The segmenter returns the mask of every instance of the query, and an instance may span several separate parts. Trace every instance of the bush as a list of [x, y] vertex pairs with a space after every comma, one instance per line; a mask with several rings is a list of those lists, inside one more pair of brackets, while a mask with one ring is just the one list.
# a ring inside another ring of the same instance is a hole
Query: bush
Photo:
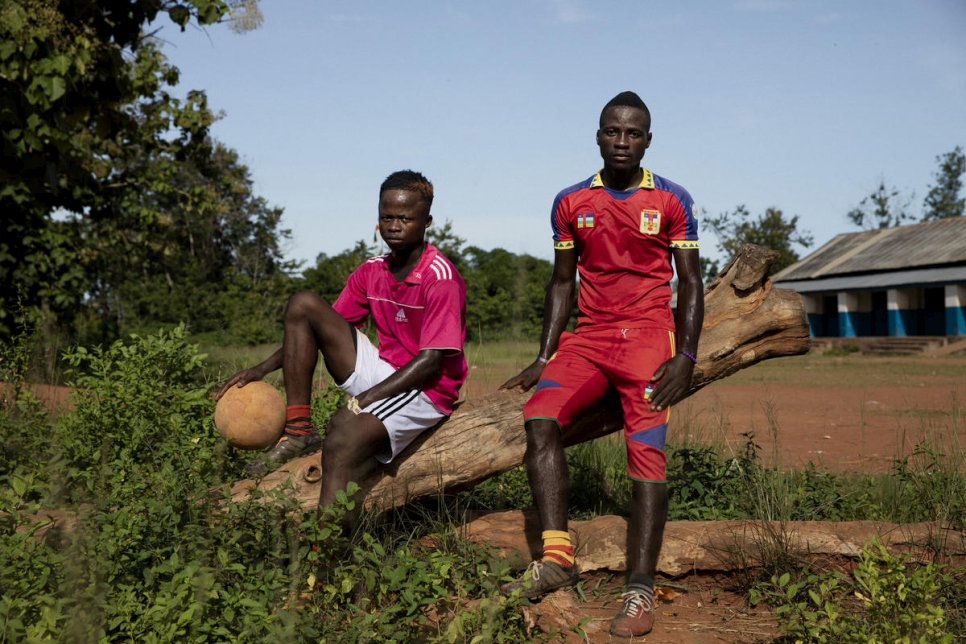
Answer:
[[74, 410], [57, 425], [55, 440], [60, 449], [64, 491], [75, 502], [110, 498], [113, 503], [135, 501], [144, 495], [163, 491], [163, 495], [185, 486], [176, 473], [191, 471], [194, 490], [201, 491], [220, 481], [217, 466], [223, 459], [223, 442], [208, 424], [214, 405], [204, 385], [203, 367], [204, 355], [197, 354], [197, 346], [187, 343], [184, 325], [149, 336], [132, 335], [130, 345], [117, 341], [107, 349], [76, 348], [65, 355], [72, 379]]
[[[913, 566], [909, 557], [891, 555], [878, 540], [874, 539], [860, 552], [858, 565], [850, 578], [839, 573], [811, 574], [806, 570], [799, 581], [792, 581], [791, 573], [773, 576], [770, 581], [751, 591], [753, 603], [764, 600], [775, 605], [782, 632], [788, 636], [781, 641], [838, 644], [900, 643], [945, 644], [952, 642], [952, 635], [946, 632], [945, 599], [939, 595], [941, 587], [951, 579], [935, 565]], [[851, 592], [859, 601], [857, 606], [849, 606], [846, 602]]]
[[[76, 390], [75, 407], [52, 427], [43, 413], [22, 396], [3, 405], [4, 453], [16, 455], [0, 466], [0, 641], [275, 642], [332, 641], [521, 642], [541, 639], [541, 633], [527, 633], [517, 607], [521, 599], [500, 597], [497, 586], [510, 577], [506, 562], [455, 537], [456, 529], [443, 516], [411, 530], [362, 530], [350, 541], [337, 529], [339, 513], [352, 503], [340, 494], [341, 505], [320, 524], [315, 511], [303, 511], [291, 488], [276, 488], [266, 495], [255, 488], [244, 502], [232, 502], [226, 482], [237, 478], [246, 456], [226, 447], [211, 425], [212, 403], [206, 392], [202, 358], [180, 328], [100, 349], [71, 351], [68, 357]], [[72, 528], [40, 534], [48, 526], [33, 513], [41, 506], [60, 507], [77, 521]], [[344, 396], [331, 387], [313, 400], [313, 418], [323, 426]], [[52, 487], [43, 483], [50, 459], [62, 474]]]

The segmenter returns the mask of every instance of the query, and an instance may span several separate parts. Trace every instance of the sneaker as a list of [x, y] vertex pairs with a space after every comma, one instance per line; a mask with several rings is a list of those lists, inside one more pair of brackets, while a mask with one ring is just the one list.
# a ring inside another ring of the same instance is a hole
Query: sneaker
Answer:
[[611, 622], [610, 633], [615, 636], [626, 638], [641, 636], [651, 632], [653, 625], [653, 603], [645, 594], [635, 591], [629, 591], [622, 594], [624, 601], [621, 609]]
[[244, 467], [245, 473], [251, 477], [262, 475], [274, 469], [291, 460], [317, 452], [322, 448], [323, 439], [314, 429], [310, 434], [302, 436], [284, 433], [275, 446], [258, 456]]
[[501, 586], [501, 591], [505, 596], [521, 589], [521, 595], [529, 599], [535, 599], [545, 594], [558, 589], [573, 586], [579, 581], [579, 570], [577, 565], [565, 567], [553, 561], [546, 561], [538, 560], [530, 563], [524, 574], [516, 580]]

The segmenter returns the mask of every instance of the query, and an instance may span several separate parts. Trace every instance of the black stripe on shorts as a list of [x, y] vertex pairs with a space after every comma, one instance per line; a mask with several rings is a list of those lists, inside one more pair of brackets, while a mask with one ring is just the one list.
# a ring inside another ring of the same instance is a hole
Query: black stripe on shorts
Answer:
[[419, 393], [419, 389], [413, 389], [378, 402], [375, 407], [368, 412], [377, 417], [379, 420], [384, 421], [398, 411], [417, 398]]

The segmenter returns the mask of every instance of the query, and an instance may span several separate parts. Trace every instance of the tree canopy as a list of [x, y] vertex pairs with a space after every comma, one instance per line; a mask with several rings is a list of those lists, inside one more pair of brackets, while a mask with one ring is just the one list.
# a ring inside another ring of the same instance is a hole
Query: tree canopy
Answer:
[[954, 150], [936, 158], [939, 167], [935, 173], [935, 183], [928, 192], [924, 201], [924, 208], [923, 221], [962, 216], [966, 210], [966, 197], [959, 197], [963, 187], [963, 176], [966, 172], [966, 156], [959, 145]]
[[738, 205], [733, 212], [728, 212], [712, 217], [705, 216], [704, 220], [718, 238], [719, 249], [729, 258], [735, 256], [744, 244], [751, 243], [778, 251], [780, 255], [770, 269], [773, 274], [794, 263], [800, 258], [793, 246], [810, 247], [814, 240], [810, 232], [798, 229], [799, 218], [797, 215], [787, 218], [779, 208], [771, 207], [754, 219], [744, 205]]
[[[183, 30], [190, 21], [202, 26], [247, 14], [257, 25], [257, 6], [248, 1], [230, 4], [221, 0], [158, 1], [104, 0], [94, 3], [75, 0], [8, 0], [0, 6], [0, 135], [4, 152], [0, 170], [0, 296], [0, 337], [9, 333], [18, 300], [25, 312], [43, 310], [65, 322], [91, 302], [106, 316], [127, 315], [120, 277], [148, 273], [173, 279], [171, 270], [156, 270], [159, 264], [170, 267], [184, 257], [174, 250], [183, 236], [196, 256], [211, 239], [203, 234], [201, 219], [216, 217], [229, 183], [248, 191], [249, 220], [255, 228], [277, 226], [278, 215], [251, 196], [247, 172], [228, 151], [210, 142], [207, 131], [214, 119], [203, 92], [190, 92], [183, 101], [170, 93], [178, 81], [178, 70], [168, 64], [146, 29], [163, 14]], [[270, 247], [263, 261], [277, 262], [281, 256]], [[216, 236], [214, 243], [232, 243]], [[252, 216], [251, 208], [265, 211]]]
[[888, 188], [884, 181], [880, 181], [879, 185], [875, 191], [861, 200], [858, 206], [847, 212], [847, 217], [854, 225], [866, 229], [882, 229], [901, 225], [914, 219], [909, 210], [913, 199], [904, 197], [897, 188]]

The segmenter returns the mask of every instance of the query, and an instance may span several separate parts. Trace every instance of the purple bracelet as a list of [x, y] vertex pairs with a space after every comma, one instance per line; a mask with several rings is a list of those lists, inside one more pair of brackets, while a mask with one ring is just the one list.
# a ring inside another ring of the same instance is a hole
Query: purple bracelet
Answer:
[[680, 351], [679, 353], [684, 355], [691, 360], [694, 365], [697, 361], [695, 356], [685, 351]]

